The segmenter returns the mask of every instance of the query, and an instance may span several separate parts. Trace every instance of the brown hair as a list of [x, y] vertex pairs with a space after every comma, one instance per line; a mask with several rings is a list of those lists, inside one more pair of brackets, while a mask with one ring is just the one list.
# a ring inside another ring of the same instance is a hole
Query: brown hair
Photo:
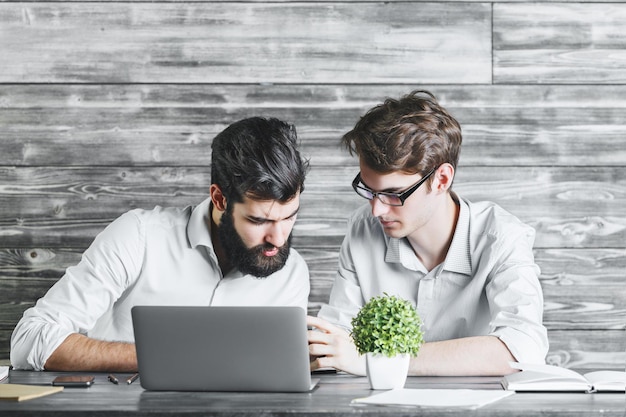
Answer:
[[342, 141], [351, 154], [356, 153], [369, 168], [381, 173], [400, 171], [410, 174], [420, 173], [424, 175], [446, 162], [451, 164], [456, 170], [462, 139], [460, 124], [439, 104], [433, 94], [427, 91], [414, 91], [397, 100], [389, 98], [371, 109], [358, 121], [354, 128], [343, 136]]

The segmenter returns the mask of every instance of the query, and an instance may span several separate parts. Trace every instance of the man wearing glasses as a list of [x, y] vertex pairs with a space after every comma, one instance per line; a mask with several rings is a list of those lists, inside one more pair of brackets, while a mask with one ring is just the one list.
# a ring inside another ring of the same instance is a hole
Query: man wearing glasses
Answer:
[[533, 255], [534, 230], [492, 202], [468, 202], [451, 191], [462, 140], [460, 125], [427, 91], [416, 91], [397, 100], [389, 99], [370, 110], [342, 140], [347, 148], [359, 156], [360, 170], [352, 184], [355, 191], [370, 203], [353, 213], [339, 256], [339, 269], [332, 288], [328, 305], [322, 307], [317, 317], [310, 317], [308, 324], [317, 330], [309, 332], [311, 369], [334, 368], [355, 374], [365, 375], [365, 358], [359, 355], [349, 336], [350, 321], [369, 298], [387, 293], [407, 299], [415, 305], [422, 319], [425, 343], [417, 356], [411, 359], [409, 375], [504, 375], [512, 372], [509, 361], [543, 363], [548, 349], [547, 332], [542, 323], [543, 297], [538, 277], [540, 272]]

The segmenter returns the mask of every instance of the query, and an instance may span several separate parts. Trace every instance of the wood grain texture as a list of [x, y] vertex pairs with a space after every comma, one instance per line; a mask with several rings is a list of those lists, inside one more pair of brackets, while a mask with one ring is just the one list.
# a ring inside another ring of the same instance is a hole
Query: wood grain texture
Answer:
[[[540, 278], [545, 300], [544, 322], [549, 330], [617, 330], [626, 328], [626, 307], [622, 301], [626, 296], [626, 278], [623, 273], [626, 267], [626, 250], [594, 249], [535, 249], [536, 260], [542, 271]], [[66, 268], [80, 262], [81, 249], [55, 249], [34, 247], [18, 249], [7, 248], [0, 250], [0, 328], [10, 329], [16, 323], [24, 310], [29, 307], [40, 297], [63, 275]], [[322, 304], [326, 302], [336, 273], [339, 246], [301, 247], [296, 246], [310, 268], [312, 283], [309, 310], [314, 315]]]
[[[623, 370], [626, 362], [626, 335], [623, 330], [609, 331], [580, 330], [576, 331], [549, 331], [550, 347], [546, 360], [550, 364], [576, 369], [608, 369]], [[9, 358], [9, 345], [12, 329], [0, 328], [0, 357]]]
[[210, 159], [210, 144], [213, 137], [234, 120], [256, 115], [278, 117], [296, 125], [304, 154], [310, 157], [313, 165], [336, 166], [355, 164], [355, 159], [339, 146], [339, 141], [365, 111], [388, 97], [399, 97], [415, 89], [426, 89], [433, 92], [459, 121], [463, 130], [464, 144], [460, 162], [462, 166], [622, 166], [626, 158], [626, 86], [514, 86], [360, 85], [356, 86], [272, 85], [221, 86], [217, 85], [7, 85], [0, 89], [0, 136], [3, 142], [0, 165], [52, 165], [73, 166], [96, 165], [142, 165], [189, 166], [206, 165]]
[[398, 97], [415, 89], [430, 89], [463, 126], [464, 143], [454, 188], [465, 199], [494, 201], [537, 229], [535, 252], [545, 299], [545, 320], [551, 344], [547, 362], [574, 368], [623, 368], [626, 358], [626, 211], [626, 29], [626, 1], [594, 1], [419, 1], [225, 1], [47, 1], [0, 2], [0, 360], [8, 357], [10, 332], [24, 310], [48, 290], [108, 223], [129, 209], [198, 204], [208, 193], [211, 138], [233, 121], [255, 115], [278, 117], [296, 125], [304, 153], [312, 165], [293, 242], [309, 265], [312, 276], [309, 311], [314, 314], [329, 295], [348, 214], [362, 203], [349, 186], [357, 170], [357, 160], [339, 146], [339, 139], [365, 111], [389, 96]]
[[572, 2], [556, 4], [526, 3], [514, 4], [494, 4], [493, 14], [494, 22], [493, 32], [494, 52], [494, 83], [566, 83], [617, 84], [626, 82], [626, 55], [623, 48], [626, 43], [626, 4], [589, 4]]
[[[609, 329], [613, 330], [626, 329], [626, 274], [626, 248], [618, 249], [583, 249], [579, 250], [557, 249], [535, 250], [535, 259], [541, 270], [541, 283], [544, 295], [544, 322], [549, 329]], [[625, 345], [626, 343], [626, 331], [623, 331]]]
[[[371, 416], [386, 417], [464, 417], [468, 415], [486, 417], [587, 417], [591, 416], [624, 417], [624, 395], [617, 393], [527, 393], [512, 395], [478, 409], [468, 411], [468, 407], [415, 407], [354, 405], [352, 400], [373, 395], [366, 377], [355, 377], [347, 375], [319, 375], [320, 382], [313, 391], [305, 393], [193, 392], [147, 392], [136, 383], [129, 386], [115, 385], [108, 382], [106, 373], [95, 373], [95, 382], [89, 390], [74, 390], [66, 389], [60, 393], [43, 397], [34, 401], [16, 402], [4, 402], [0, 404], [0, 413], [14, 417], [45, 417], [59, 415], [66, 417], [83, 417], [87, 409], [90, 417], [105, 417], [122, 415], [126, 417], [180, 417], [181, 413], [188, 417], [255, 417], [261, 415], [265, 417], [305, 417], [316, 416], [339, 417]], [[405, 388], [414, 389], [500, 389], [498, 377], [408, 377]], [[46, 385], [60, 372], [40, 372], [16, 371], [11, 373], [11, 383]]]
[[42, 82], [118, 83], [141, 82], [198, 83], [344, 83], [443, 82], [483, 83], [491, 81], [491, 45], [488, 40], [491, 27], [491, 11], [489, 3], [364, 3], [358, 6], [342, 3], [176, 3], [107, 3], [0, 3], [0, 57], [0, 82]]
[[[184, 167], [20, 167], [0, 168], [0, 236], [5, 236], [0, 245], [35, 247], [46, 246], [85, 247], [104, 226], [126, 211], [135, 208], [150, 209], [157, 205], [168, 206], [194, 205], [205, 199], [210, 181], [209, 167]], [[459, 170], [454, 187], [461, 196], [472, 201], [489, 200], [497, 203], [537, 230], [536, 246], [540, 248], [581, 247], [621, 248], [626, 237], [626, 214], [623, 209], [626, 202], [626, 172], [619, 168], [540, 168], [512, 167], [495, 175], [493, 168], [467, 167]], [[348, 215], [365, 202], [352, 191], [350, 182], [358, 170], [357, 166], [339, 167], [314, 166], [310, 171], [302, 198], [302, 206], [294, 233], [297, 242], [304, 247], [311, 245], [338, 244], [343, 236]]]
[[623, 371], [626, 365], [626, 330], [578, 330], [576, 331], [549, 331], [550, 349], [545, 361], [549, 364], [576, 369], [613, 369]]

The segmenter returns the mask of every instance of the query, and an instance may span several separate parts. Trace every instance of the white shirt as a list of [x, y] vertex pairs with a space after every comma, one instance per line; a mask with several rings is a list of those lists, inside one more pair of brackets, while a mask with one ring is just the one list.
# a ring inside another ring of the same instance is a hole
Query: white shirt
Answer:
[[438, 341], [478, 335], [492, 335], [500, 338], [519, 362], [543, 363], [548, 350], [547, 332], [542, 323], [543, 307], [543, 293], [538, 278], [540, 271], [534, 260], [532, 249], [535, 231], [495, 204], [487, 202], [471, 203], [460, 199], [460, 213], [451, 245], [444, 262], [430, 271], [423, 266], [406, 239], [391, 238], [385, 234], [377, 218], [372, 216], [369, 204], [357, 210], [350, 219], [348, 232], [341, 247], [338, 272], [332, 288], [329, 303], [321, 308], [318, 316], [347, 329], [351, 327], [351, 320], [366, 301], [385, 292], [409, 300], [416, 308], [422, 320], [425, 341]]
[[26, 311], [14, 330], [11, 341], [11, 363], [15, 368], [42, 370], [47, 359], [69, 334], [78, 332], [100, 340], [133, 342], [134, 338], [130, 310], [135, 305], [194, 305], [201, 306], [242, 305], [299, 306], [306, 310], [310, 288], [308, 268], [302, 257], [292, 248], [285, 267], [264, 279], [244, 274], [235, 269], [223, 277], [213, 247], [208, 226], [210, 198], [195, 208], [174, 209], [157, 207], [153, 210], [134, 210], [122, 215], [97, 236], [93, 243], [84, 253], [78, 265], [68, 268], [65, 275], [31, 308]]

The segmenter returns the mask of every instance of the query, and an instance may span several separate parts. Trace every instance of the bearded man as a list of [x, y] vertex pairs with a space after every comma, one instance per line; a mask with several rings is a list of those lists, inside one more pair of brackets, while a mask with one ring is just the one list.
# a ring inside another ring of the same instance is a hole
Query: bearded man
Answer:
[[127, 212], [107, 226], [96, 238], [77, 265], [67, 269], [66, 273], [34, 306], [26, 311], [14, 330], [11, 341], [11, 363], [15, 369], [70, 371], [112, 371], [135, 372], [137, 364], [130, 308], [137, 305], [229, 306], [240, 305], [299, 306], [306, 310], [310, 288], [309, 271], [302, 257], [290, 246], [291, 234], [299, 209], [308, 163], [299, 154], [295, 127], [277, 119], [255, 117], [234, 122], [214, 138], [212, 144], [210, 197], [195, 207], [138, 209]]

